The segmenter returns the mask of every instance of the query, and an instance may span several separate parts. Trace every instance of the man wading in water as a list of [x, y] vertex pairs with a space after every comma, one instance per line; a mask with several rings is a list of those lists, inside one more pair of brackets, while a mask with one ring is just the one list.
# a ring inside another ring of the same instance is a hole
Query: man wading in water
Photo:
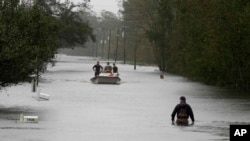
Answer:
[[190, 105], [186, 103], [186, 98], [183, 96], [181, 96], [180, 99], [180, 103], [176, 105], [176, 106], [173, 111], [171, 115], [172, 119], [172, 124], [174, 124], [175, 115], [177, 114], [177, 118], [176, 123], [178, 125], [187, 126], [188, 124], [188, 118], [190, 117], [192, 121], [191, 125], [193, 125], [195, 120], [194, 121], [194, 117], [192, 109]]

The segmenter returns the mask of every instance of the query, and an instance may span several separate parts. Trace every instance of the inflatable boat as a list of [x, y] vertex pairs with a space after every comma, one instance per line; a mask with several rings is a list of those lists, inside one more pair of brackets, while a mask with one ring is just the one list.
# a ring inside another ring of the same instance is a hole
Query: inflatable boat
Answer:
[[101, 74], [90, 79], [92, 83], [97, 84], [120, 84], [121, 79], [120, 79], [118, 74], [110, 73], [99, 73]]

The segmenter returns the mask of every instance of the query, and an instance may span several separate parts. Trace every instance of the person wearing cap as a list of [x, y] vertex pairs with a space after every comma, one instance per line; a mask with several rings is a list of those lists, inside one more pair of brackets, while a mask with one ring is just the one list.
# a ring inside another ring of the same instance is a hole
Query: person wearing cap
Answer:
[[173, 125], [175, 121], [175, 115], [177, 115], [176, 124], [178, 125], [182, 125], [187, 126], [189, 124], [188, 119], [190, 117], [192, 122], [191, 125], [193, 125], [195, 120], [194, 117], [193, 111], [190, 105], [186, 103], [186, 98], [183, 96], [181, 96], [180, 99], [180, 103], [176, 105], [171, 115], [172, 119], [172, 123]]

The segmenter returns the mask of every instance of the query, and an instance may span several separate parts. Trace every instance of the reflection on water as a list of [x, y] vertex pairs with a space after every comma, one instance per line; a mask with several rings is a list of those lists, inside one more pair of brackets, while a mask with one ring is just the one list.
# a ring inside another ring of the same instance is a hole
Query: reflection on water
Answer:
[[209, 123], [201, 123], [195, 126], [191, 129], [188, 129], [189, 131], [194, 132], [202, 132], [209, 133], [213, 134], [217, 136], [221, 136], [226, 139], [228, 139], [229, 135], [229, 124], [227, 123], [216, 121]]

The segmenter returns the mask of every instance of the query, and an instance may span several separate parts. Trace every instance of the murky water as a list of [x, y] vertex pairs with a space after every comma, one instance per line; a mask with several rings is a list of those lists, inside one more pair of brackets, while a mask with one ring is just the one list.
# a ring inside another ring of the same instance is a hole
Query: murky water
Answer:
[[[133, 66], [118, 64], [122, 81], [120, 85], [100, 85], [92, 84], [89, 80], [93, 75], [91, 68], [96, 61], [89, 58], [64, 56], [60, 56], [56, 67], [50, 68], [42, 78], [39, 88], [43, 92], [51, 95], [50, 101], [38, 101], [33, 97], [37, 94], [31, 92], [30, 84], [25, 84], [12, 87], [2, 91], [0, 95], [0, 139], [4, 141], [67, 141], [72, 140], [101, 141], [167, 141], [165, 140], [178, 141], [182, 140], [191, 141], [220, 141], [229, 140], [229, 125], [234, 124], [250, 124], [250, 98], [248, 93], [244, 93], [213, 87], [190, 81], [182, 77], [164, 74], [165, 78], [160, 80], [160, 72], [154, 67], [148, 67], [138, 66], [136, 71], [133, 70]], [[188, 102], [193, 109], [196, 121], [193, 126], [183, 127], [171, 125], [171, 112], [179, 100], [182, 95], [186, 96]], [[19, 123], [19, 116], [22, 112], [25, 115], [35, 115], [39, 116], [39, 123]], [[103, 66], [106, 63], [102, 62]]]
[[181, 93], [188, 96], [190, 100], [190, 103], [194, 109], [196, 117], [196, 125], [191, 128], [185, 128], [184, 130], [188, 132], [209, 133], [214, 136], [218, 136], [217, 140], [229, 140], [229, 126], [234, 124], [243, 125], [250, 125], [250, 97], [249, 93], [245, 92], [241, 92], [233, 90], [224, 89], [216, 87], [207, 86], [199, 83], [179, 81], [180, 85], [184, 85], [184, 87], [180, 88]]

